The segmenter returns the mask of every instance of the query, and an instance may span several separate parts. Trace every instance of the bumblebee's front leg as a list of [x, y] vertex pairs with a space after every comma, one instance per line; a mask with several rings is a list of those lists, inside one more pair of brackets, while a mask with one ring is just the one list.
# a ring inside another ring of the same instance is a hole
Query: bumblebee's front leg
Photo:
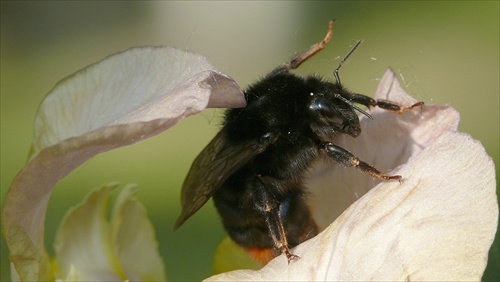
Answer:
[[361, 160], [345, 149], [338, 146], [330, 142], [323, 142], [320, 146], [322, 147], [319, 149], [323, 151], [335, 161], [340, 163], [348, 167], [354, 167], [359, 169], [363, 172], [368, 174], [376, 178], [384, 180], [401, 180], [401, 176], [398, 175], [394, 176], [389, 176], [382, 173], [372, 166]]
[[299, 258], [299, 256], [295, 255], [290, 252], [287, 238], [282, 219], [280, 215], [280, 205], [276, 199], [272, 192], [275, 188], [273, 185], [273, 178], [257, 175], [254, 179], [256, 183], [254, 183], [255, 203], [254, 202], [256, 208], [264, 217], [272, 239], [276, 248], [286, 255], [288, 263]]
[[351, 102], [360, 104], [364, 105], [368, 107], [374, 107], [376, 106], [382, 109], [390, 111], [399, 114], [403, 114], [417, 107], [420, 107], [424, 105], [424, 102], [418, 102], [410, 106], [406, 107], [399, 104], [390, 100], [380, 99], [375, 100], [372, 98], [361, 94], [353, 93], [342, 95]]

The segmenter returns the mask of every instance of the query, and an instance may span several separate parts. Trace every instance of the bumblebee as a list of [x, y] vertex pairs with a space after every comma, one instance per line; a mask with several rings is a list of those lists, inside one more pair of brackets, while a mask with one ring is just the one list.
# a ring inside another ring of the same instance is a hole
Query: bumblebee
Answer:
[[402, 179], [399, 175], [391, 176], [384, 174], [369, 164], [359, 159], [355, 155], [330, 141], [333, 137], [344, 134], [356, 137], [361, 133], [358, 112], [372, 119], [371, 115], [355, 104], [369, 107], [377, 107], [401, 114], [423, 105], [422, 101], [406, 108], [388, 100], [375, 100], [367, 96], [350, 91], [341, 84], [338, 72], [342, 65], [359, 45], [361, 40], [347, 53], [334, 72], [335, 83], [314, 76], [302, 77], [290, 72], [325, 47], [332, 37], [333, 22], [330, 22], [324, 39], [272, 71], [245, 91], [247, 107], [227, 110], [221, 130], [205, 148], [194, 161], [182, 187], [182, 212], [175, 224], [175, 230], [212, 198], [227, 233], [236, 243], [243, 247], [258, 261], [265, 263], [282, 253], [286, 255], [288, 262], [300, 258], [289, 250], [318, 233], [318, 227], [311, 216], [306, 199], [307, 190], [301, 181], [311, 164], [319, 158], [327, 158], [344, 166], [357, 168], [373, 177], [387, 181]]

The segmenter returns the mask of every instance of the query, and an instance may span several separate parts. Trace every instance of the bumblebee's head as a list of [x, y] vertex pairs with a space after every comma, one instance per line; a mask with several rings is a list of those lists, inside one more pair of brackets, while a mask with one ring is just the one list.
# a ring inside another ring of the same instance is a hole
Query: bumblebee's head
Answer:
[[309, 108], [318, 119], [332, 127], [337, 132], [347, 134], [356, 138], [361, 132], [361, 128], [358, 116], [355, 110], [361, 111], [364, 114], [371, 118], [371, 116], [367, 113], [340, 95], [335, 93], [329, 94], [318, 93], [311, 95], [309, 102]]

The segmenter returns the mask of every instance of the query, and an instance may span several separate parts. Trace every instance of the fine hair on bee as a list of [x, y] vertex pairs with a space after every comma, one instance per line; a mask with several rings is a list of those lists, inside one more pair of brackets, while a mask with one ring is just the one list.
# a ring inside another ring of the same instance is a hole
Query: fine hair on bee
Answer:
[[258, 81], [247, 88], [244, 94], [248, 105], [244, 108], [228, 109], [220, 131], [195, 159], [183, 184], [181, 197], [182, 211], [175, 224], [174, 229], [179, 227], [212, 197], [223, 224], [230, 238], [247, 250], [252, 257], [263, 264], [284, 252], [289, 263], [300, 257], [291, 252], [292, 248], [318, 234], [318, 228], [311, 215], [305, 195], [307, 190], [302, 181], [309, 167], [319, 158], [326, 158], [341, 165], [355, 168], [376, 178], [386, 181], [402, 179], [399, 175], [388, 176], [371, 165], [361, 160], [352, 153], [332, 142], [333, 137], [345, 134], [356, 138], [361, 132], [358, 112], [373, 120], [370, 114], [358, 106], [377, 107], [399, 114], [403, 114], [424, 104], [419, 102], [407, 107], [388, 100], [377, 100], [348, 90], [341, 82], [338, 71], [360, 44], [360, 39], [345, 56], [333, 72], [335, 83], [313, 76], [302, 77], [290, 72], [326, 46], [333, 35], [333, 21], [328, 24], [328, 30], [324, 39], [275, 69]]

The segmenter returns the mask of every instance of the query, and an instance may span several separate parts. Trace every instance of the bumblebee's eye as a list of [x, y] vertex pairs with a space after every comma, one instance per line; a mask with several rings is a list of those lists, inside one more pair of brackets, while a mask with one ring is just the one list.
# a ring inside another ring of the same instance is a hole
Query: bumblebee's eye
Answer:
[[341, 129], [344, 123], [344, 120], [341, 113], [339, 113], [335, 106], [322, 95], [318, 95], [312, 99], [309, 105], [309, 109], [315, 113], [313, 114], [319, 114], [327, 118], [332, 125], [336, 125], [338, 131]]
[[313, 98], [309, 106], [309, 109], [315, 112], [318, 112], [323, 115], [330, 118], [336, 116], [336, 112], [335, 110], [325, 98], [320, 97], [316, 97], [314, 98]]
[[358, 136], [360, 134], [361, 130], [358, 117], [356, 113], [352, 108], [351, 104], [345, 104], [343, 100], [337, 101], [334, 100], [333, 102], [327, 99], [323, 96], [318, 96], [320, 97], [315, 96], [311, 101], [309, 105], [309, 109], [327, 118], [331, 126], [337, 127], [336, 130], [354, 137]]

